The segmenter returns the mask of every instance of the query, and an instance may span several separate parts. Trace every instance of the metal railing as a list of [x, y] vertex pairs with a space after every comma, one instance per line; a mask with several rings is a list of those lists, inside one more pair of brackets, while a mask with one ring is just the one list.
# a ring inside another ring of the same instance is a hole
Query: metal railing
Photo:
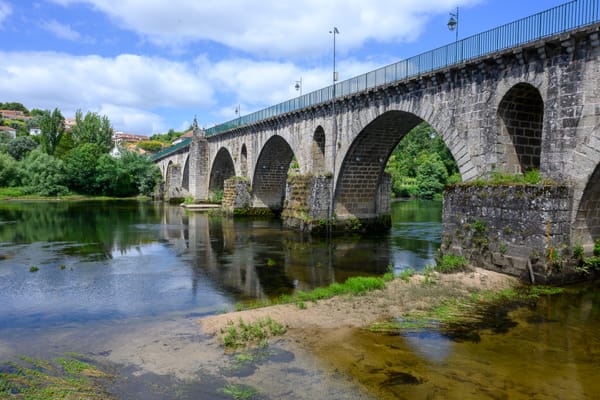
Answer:
[[[437, 70], [446, 68], [504, 50], [565, 32], [578, 29], [599, 22], [600, 0], [574, 0], [539, 13], [495, 28], [398, 62], [335, 84], [336, 97], [348, 96], [371, 89], [404, 81]], [[218, 134], [238, 127], [255, 123], [287, 113], [333, 101], [333, 85], [331, 85], [261, 110], [234, 119], [205, 130], [207, 136]]]

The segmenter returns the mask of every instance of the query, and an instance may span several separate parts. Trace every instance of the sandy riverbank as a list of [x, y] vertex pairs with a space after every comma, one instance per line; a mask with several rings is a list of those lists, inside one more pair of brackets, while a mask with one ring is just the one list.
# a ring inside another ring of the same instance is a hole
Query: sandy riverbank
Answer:
[[287, 335], [299, 339], [310, 337], [312, 342], [320, 330], [328, 330], [334, 328], [355, 328], [368, 327], [371, 323], [420, 311], [425, 311], [439, 305], [444, 299], [468, 296], [474, 292], [489, 290], [495, 291], [517, 286], [519, 283], [517, 279], [491, 271], [476, 268], [469, 271], [450, 274], [434, 273], [434, 284], [423, 285], [423, 275], [413, 276], [408, 283], [399, 278], [387, 283], [385, 289], [373, 291], [363, 296], [342, 296], [320, 301], [316, 303], [308, 302], [304, 310], [294, 304], [278, 305], [217, 315], [204, 318], [199, 321], [203, 333], [218, 336], [230, 321], [237, 322], [240, 318], [246, 323], [269, 317], [287, 328]]

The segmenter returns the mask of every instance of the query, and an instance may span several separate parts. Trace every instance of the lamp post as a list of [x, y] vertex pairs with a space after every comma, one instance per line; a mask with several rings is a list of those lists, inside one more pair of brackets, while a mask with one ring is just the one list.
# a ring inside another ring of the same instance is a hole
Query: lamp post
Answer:
[[239, 103], [235, 110], [235, 112], [237, 119], [237, 125], [240, 126], [241, 122], [241, 115], [240, 106]]
[[334, 210], [334, 192], [336, 177], [335, 173], [336, 165], [337, 134], [337, 119], [335, 107], [336, 95], [336, 82], [338, 79], [338, 74], [336, 70], [336, 35], [339, 34], [339, 30], [334, 26], [332, 31], [328, 32], [333, 34], [333, 74], [332, 79], [333, 83], [332, 92], [332, 134], [333, 139], [332, 144], [332, 174], [329, 209], [329, 222], [328, 226], [329, 230], [329, 234], [331, 234], [331, 228]]
[[455, 31], [455, 41], [458, 41], [458, 35], [459, 29], [458, 31], [459, 19], [459, 8], [457, 7], [455, 13], [450, 13], [450, 18], [447, 24], [449, 30], [451, 31]]
[[295, 87], [296, 91], [299, 91], [299, 95], [302, 96], [302, 78], [301, 76], [299, 81], [298, 79], [295, 83]]

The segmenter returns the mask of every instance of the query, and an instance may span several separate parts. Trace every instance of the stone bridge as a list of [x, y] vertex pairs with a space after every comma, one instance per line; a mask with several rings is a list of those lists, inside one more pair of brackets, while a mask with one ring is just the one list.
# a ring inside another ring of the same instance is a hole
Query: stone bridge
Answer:
[[[491, 204], [480, 201], [483, 193], [474, 191], [446, 197], [444, 209], [444, 249], [466, 255], [479, 264], [516, 274], [543, 275], [574, 247], [581, 245], [589, 252], [595, 239], [600, 239], [600, 24], [597, 0], [579, 0], [343, 82], [205, 131], [195, 128], [193, 138], [158, 154], [154, 159], [163, 172], [166, 198], [191, 197], [204, 202], [213, 191], [225, 189], [224, 207], [248, 209], [265, 208], [281, 213], [287, 226], [311, 231], [329, 225], [357, 228], [380, 227], [389, 224], [390, 200], [390, 180], [383, 170], [393, 149], [411, 129], [424, 120], [442, 137], [455, 159], [464, 182], [478, 182], [496, 171], [518, 175], [537, 168], [545, 184], [563, 187], [560, 201], [544, 193], [512, 207], [504, 199]], [[476, 255], [466, 250], [474, 236], [457, 242], [457, 232], [479, 221], [488, 221], [487, 248]], [[540, 220], [521, 230], [519, 238], [502, 230], [501, 225], [519, 219], [519, 208], [534, 209]], [[564, 21], [548, 29], [549, 21]]]

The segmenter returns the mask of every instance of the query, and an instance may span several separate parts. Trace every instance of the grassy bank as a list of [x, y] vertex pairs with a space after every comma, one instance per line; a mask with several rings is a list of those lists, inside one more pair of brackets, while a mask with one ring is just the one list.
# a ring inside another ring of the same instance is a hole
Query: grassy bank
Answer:
[[151, 197], [144, 196], [128, 197], [122, 198], [102, 196], [90, 196], [75, 194], [70, 194], [62, 196], [41, 196], [34, 194], [25, 194], [20, 188], [0, 188], [0, 201], [5, 200], [16, 200], [39, 201], [85, 201], [130, 200], [136, 200], [140, 201], [149, 200]]

